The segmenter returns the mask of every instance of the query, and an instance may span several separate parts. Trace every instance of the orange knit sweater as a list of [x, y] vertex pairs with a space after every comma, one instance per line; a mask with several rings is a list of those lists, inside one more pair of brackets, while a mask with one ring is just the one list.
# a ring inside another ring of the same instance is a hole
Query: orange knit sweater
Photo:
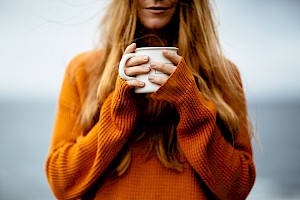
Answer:
[[[215, 105], [205, 100], [197, 88], [192, 74], [186, 67], [184, 60], [180, 61], [175, 71], [164, 85], [156, 92], [151, 95], [151, 99], [165, 101], [174, 104], [179, 114], [180, 118], [177, 128], [177, 138], [185, 159], [181, 159], [183, 166], [183, 172], [178, 172], [164, 167], [155, 154], [148, 156], [147, 138], [132, 143], [132, 160], [126, 173], [119, 177], [109, 172], [111, 163], [122, 150], [123, 145], [130, 137], [135, 128], [139, 109], [135, 99], [133, 89], [121, 78], [117, 79], [115, 89], [106, 100], [101, 109], [99, 120], [89, 132], [84, 137], [77, 119], [84, 101], [84, 92], [87, 87], [88, 69], [91, 64], [99, 59], [99, 52], [89, 52], [80, 55], [73, 59], [66, 71], [58, 103], [57, 113], [49, 155], [46, 162], [46, 172], [48, 180], [53, 192], [57, 199], [80, 199], [94, 185], [95, 199], [140, 199], [245, 199], [253, 186], [255, 178], [255, 168], [253, 162], [251, 144], [249, 134], [246, 128], [241, 128], [239, 135], [235, 138], [234, 145], [226, 140], [216, 122], [217, 114]], [[247, 127], [246, 120], [240, 120], [241, 127]]]

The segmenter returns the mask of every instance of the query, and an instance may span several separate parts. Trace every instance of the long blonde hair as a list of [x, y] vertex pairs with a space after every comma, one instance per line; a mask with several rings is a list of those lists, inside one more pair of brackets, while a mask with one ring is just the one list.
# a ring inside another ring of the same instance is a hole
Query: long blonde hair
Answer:
[[[179, 53], [185, 60], [189, 69], [193, 74], [199, 89], [207, 100], [211, 101], [216, 105], [218, 112], [218, 118], [230, 133], [232, 138], [236, 137], [239, 130], [239, 120], [243, 120], [247, 121], [247, 116], [246, 103], [241, 83], [237, 69], [223, 56], [215, 25], [211, 6], [209, 0], [191, 0], [177, 3], [177, 9], [179, 21], [179, 28], [177, 45], [179, 49]], [[99, 115], [99, 111], [106, 98], [114, 89], [114, 85], [116, 81], [118, 64], [127, 45], [131, 44], [136, 39], [135, 37], [137, 22], [137, 0], [112, 0], [101, 23], [101, 60], [92, 67], [90, 69], [89, 85], [80, 118], [83, 130], [88, 131], [94, 124], [94, 120], [95, 116]], [[176, 128], [175, 125], [167, 129], [172, 133], [167, 143], [161, 135], [158, 136], [154, 145], [158, 157], [164, 166], [182, 171], [182, 167], [174, 154], [176, 154], [175, 148], [179, 149], [176, 137]], [[129, 166], [131, 158], [130, 147], [117, 169], [119, 175], [123, 174]], [[160, 110], [162, 106], [157, 106]]]

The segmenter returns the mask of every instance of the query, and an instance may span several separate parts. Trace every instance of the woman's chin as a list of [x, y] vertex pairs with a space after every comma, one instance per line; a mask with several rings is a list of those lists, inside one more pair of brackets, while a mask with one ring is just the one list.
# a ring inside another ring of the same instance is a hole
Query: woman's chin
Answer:
[[142, 21], [143, 26], [150, 30], [158, 30], [163, 28], [168, 24], [168, 20], [167, 22], [163, 22], [165, 21], [154, 19], [156, 20], [149, 20], [149, 21], [145, 23], [145, 22], [143, 23]]

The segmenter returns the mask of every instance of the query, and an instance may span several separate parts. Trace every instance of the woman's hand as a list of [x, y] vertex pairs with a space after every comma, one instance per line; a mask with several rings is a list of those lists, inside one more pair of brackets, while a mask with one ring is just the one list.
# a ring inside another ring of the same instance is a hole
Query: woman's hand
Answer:
[[[163, 50], [163, 55], [173, 63], [174, 64], [160, 63], [154, 63], [156, 64], [151, 63], [150, 66], [151, 68], [162, 72], [168, 75], [172, 74], [176, 69], [176, 67], [179, 62], [181, 58], [180, 56], [173, 52], [168, 50]], [[148, 78], [150, 82], [160, 85], [162, 85], [166, 82], [168, 78], [166, 78], [158, 76], [149, 76], [149, 78]]]
[[[143, 64], [147, 63], [149, 61], [149, 57], [147, 56], [136, 56], [127, 60], [126, 64], [125, 65], [125, 69], [124, 71], [127, 76], [133, 76], [142, 74], [146, 74], [150, 72], [150, 67], [143, 66]], [[128, 85], [135, 87], [144, 87], [145, 85], [145, 83], [141, 81], [134, 79], [135, 80], [130, 80], [126, 81]], [[136, 48], [136, 44], [134, 43], [133, 43], [126, 48], [124, 54], [132, 53]]]

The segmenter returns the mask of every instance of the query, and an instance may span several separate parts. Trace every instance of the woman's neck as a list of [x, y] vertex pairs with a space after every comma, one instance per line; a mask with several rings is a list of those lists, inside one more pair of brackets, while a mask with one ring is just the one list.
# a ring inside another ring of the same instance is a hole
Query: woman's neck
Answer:
[[148, 29], [138, 22], [137, 25], [135, 36], [135, 41], [137, 45], [137, 47], [160, 46], [177, 46], [178, 36], [178, 21], [172, 20], [167, 26], [163, 28], [158, 30], [154, 30]]

